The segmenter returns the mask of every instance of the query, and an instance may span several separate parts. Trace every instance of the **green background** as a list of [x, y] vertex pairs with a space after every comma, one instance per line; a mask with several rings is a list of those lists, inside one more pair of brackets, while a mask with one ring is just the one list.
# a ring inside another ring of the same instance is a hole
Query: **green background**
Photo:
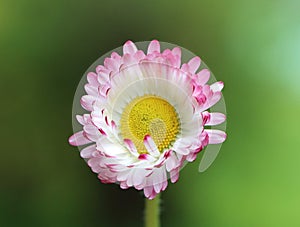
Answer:
[[190, 0], [180, 1], [62, 1], [58, 0], [48, 1], [29, 0], [9, 1], [0, 0], [0, 76], [1, 109], [0, 226], [143, 226], [143, 199], [141, 193], [131, 190], [120, 190], [117, 185], [102, 185], [79, 156], [78, 150], [68, 145], [67, 139], [72, 133], [71, 112], [73, 97], [77, 85], [86, 69], [99, 57], [108, 51], [122, 45], [126, 40], [141, 41], [155, 39], [180, 45], [199, 55], [212, 70], [217, 79], [225, 82], [224, 94], [227, 106], [228, 121], [227, 126], [228, 138], [215, 162], [205, 173], [198, 173], [199, 159], [182, 170], [179, 182], [170, 185], [163, 194], [162, 221], [163, 226], [248, 227], [265, 227], [300, 226], [300, 182], [299, 178], [300, 144], [300, 24], [300, 1], [266, 0], [242, 1], [235, 0], [223, 1], [219, 0], [201, 1]]

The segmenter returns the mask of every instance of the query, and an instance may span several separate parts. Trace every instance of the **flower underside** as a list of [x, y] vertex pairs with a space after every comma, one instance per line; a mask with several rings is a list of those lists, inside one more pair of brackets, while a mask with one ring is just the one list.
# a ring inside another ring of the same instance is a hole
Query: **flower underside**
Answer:
[[125, 108], [122, 114], [120, 122], [120, 130], [122, 138], [126, 139], [130, 139], [135, 145], [139, 153], [147, 153], [144, 143], [144, 138], [147, 136], [151, 136], [157, 146], [159, 151], [162, 152], [166, 149], [170, 147], [175, 141], [177, 136], [180, 131], [180, 122], [174, 107], [165, 100], [157, 96], [151, 95], [144, 95], [144, 96], [133, 99]]

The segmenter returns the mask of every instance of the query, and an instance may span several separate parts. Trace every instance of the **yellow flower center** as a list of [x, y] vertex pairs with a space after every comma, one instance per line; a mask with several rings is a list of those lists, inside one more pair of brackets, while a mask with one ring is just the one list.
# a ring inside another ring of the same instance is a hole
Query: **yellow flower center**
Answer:
[[180, 123], [176, 112], [173, 106], [171, 105], [165, 100], [159, 97], [151, 95], [147, 95], [140, 97], [138, 97], [131, 101], [125, 108], [122, 114], [120, 124], [120, 129], [122, 138], [126, 139], [130, 139], [135, 145], [139, 153], [147, 153], [146, 149], [143, 143], [143, 140], [146, 135], [150, 135], [154, 141], [158, 148], [161, 153], [165, 148], [169, 148], [176, 139], [177, 134], [179, 133], [180, 127]]

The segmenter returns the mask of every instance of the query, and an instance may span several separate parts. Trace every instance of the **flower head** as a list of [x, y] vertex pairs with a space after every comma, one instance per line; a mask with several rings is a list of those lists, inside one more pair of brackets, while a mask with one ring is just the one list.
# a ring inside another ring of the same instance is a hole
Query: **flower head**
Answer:
[[149, 43], [147, 54], [137, 48], [133, 42], [128, 41], [124, 44], [122, 56], [115, 52], [104, 60], [104, 64], [96, 67], [95, 72], [88, 72], [87, 77], [88, 82], [84, 87], [87, 94], [81, 97], [81, 105], [89, 113], [76, 116], [78, 121], [82, 126], [83, 130], [76, 133], [69, 138], [69, 143], [74, 146], [89, 145], [81, 150], [80, 154], [103, 183], [119, 183], [121, 188], [125, 189], [131, 187], [144, 191], [145, 196], [150, 199], [154, 198], [158, 193], [165, 190], [168, 184], [168, 176], [173, 184], [179, 177], [179, 172], [185, 162], [193, 162], [201, 150], [209, 144], [222, 143], [227, 136], [223, 131], [211, 129], [205, 127], [219, 124], [225, 121], [225, 115], [221, 113], [211, 113], [207, 111], [220, 100], [223, 83], [218, 81], [211, 85], [206, 84], [211, 74], [207, 68], [197, 71], [201, 63], [200, 57], [194, 57], [186, 63], [181, 64], [181, 49], [177, 47], [160, 52], [160, 43], [154, 40]]

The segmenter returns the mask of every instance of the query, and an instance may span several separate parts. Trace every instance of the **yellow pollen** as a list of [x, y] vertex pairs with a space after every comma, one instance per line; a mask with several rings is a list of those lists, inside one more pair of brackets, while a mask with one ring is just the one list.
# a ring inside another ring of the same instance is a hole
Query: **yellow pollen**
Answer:
[[147, 152], [143, 142], [145, 136], [150, 135], [154, 141], [158, 148], [161, 153], [165, 148], [169, 148], [176, 139], [177, 134], [179, 133], [180, 127], [180, 123], [176, 112], [173, 106], [163, 99], [159, 97], [151, 95], [147, 95], [140, 97], [136, 98], [129, 103], [125, 108], [122, 114], [120, 123], [120, 127], [121, 135], [123, 139], [130, 139], [135, 145], [139, 153], [145, 153]]

